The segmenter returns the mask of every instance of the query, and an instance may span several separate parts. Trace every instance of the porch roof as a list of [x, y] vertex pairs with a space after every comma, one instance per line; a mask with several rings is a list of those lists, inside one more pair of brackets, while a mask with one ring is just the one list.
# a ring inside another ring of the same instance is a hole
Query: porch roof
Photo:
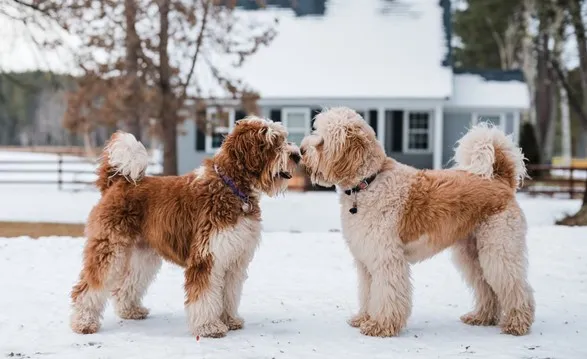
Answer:
[[476, 73], [458, 73], [454, 75], [454, 90], [453, 94], [446, 104], [446, 107], [453, 108], [464, 108], [473, 109], [477, 108], [490, 109], [513, 109], [524, 110], [529, 108], [530, 102], [529, 91], [522, 77], [512, 72], [498, 72], [492, 74]]

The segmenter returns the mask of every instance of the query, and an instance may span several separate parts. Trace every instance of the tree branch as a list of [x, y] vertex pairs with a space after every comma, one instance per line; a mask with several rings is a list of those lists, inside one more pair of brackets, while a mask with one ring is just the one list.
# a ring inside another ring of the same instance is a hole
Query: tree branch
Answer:
[[181, 99], [185, 100], [187, 93], [187, 87], [188, 87], [194, 72], [197, 59], [199, 55], [202, 44], [207, 23], [210, 5], [209, 0], [205, 0], [205, 7], [203, 16], [201, 29], [196, 42], [196, 48], [195, 52], [193, 56], [191, 66], [188, 75], [184, 84], [183, 83], [182, 95]]
[[560, 65], [556, 59], [553, 58], [549, 61], [556, 74], [558, 79], [565, 90], [569, 103], [573, 109], [579, 116], [584, 127], [586, 127], [587, 121], [587, 114], [584, 110], [580, 100], [577, 98], [575, 93], [563, 71]]

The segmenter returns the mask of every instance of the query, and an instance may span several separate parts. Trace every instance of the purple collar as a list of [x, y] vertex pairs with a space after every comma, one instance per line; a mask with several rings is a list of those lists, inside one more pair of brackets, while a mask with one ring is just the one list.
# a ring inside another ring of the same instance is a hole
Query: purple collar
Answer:
[[221, 173], [217, 165], [215, 163], [214, 165], [214, 169], [216, 173], [220, 176], [225, 184], [231, 189], [233, 193], [241, 199], [244, 204], [243, 205], [243, 209], [246, 213], [250, 209], [249, 198], [250, 197], [245, 194], [239, 189], [231, 178]]

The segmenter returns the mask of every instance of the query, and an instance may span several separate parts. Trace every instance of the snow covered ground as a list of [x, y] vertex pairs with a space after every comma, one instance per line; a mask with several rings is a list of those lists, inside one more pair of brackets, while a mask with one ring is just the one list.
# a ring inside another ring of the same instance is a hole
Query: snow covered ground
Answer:
[[[555, 219], [578, 208], [580, 201], [519, 198], [529, 220], [530, 279], [536, 293], [537, 307], [536, 321], [531, 333], [524, 337], [503, 336], [496, 327], [468, 327], [457, 319], [472, 307], [472, 297], [446, 253], [413, 267], [412, 275], [415, 287], [414, 310], [407, 327], [398, 338], [367, 338], [344, 322], [357, 309], [356, 277], [351, 257], [341, 237], [336, 195], [332, 193], [288, 193], [284, 197], [262, 200], [265, 232], [262, 243], [251, 265], [240, 311], [247, 323], [243, 330], [231, 332], [223, 339], [195, 339], [189, 334], [183, 309], [182, 270], [167, 263], [145, 297], [145, 304], [151, 308], [151, 316], [144, 321], [123, 321], [115, 316], [111, 307], [107, 307], [101, 332], [87, 336], [76, 335], [68, 328], [69, 292], [79, 273], [83, 238], [0, 239], [0, 357], [31, 358], [270, 358], [506, 358], [587, 358], [587, 314], [587, 229], [552, 226]], [[83, 222], [89, 210], [99, 197], [93, 192], [69, 193], [41, 187], [0, 187], [0, 219], [76, 222]]]

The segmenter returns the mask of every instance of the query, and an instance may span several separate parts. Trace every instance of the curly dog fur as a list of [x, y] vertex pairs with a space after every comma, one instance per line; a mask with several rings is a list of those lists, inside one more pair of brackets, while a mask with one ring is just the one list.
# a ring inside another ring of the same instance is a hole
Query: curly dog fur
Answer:
[[98, 171], [99, 177], [96, 183], [102, 194], [100, 201], [92, 210], [87, 221], [86, 232], [87, 239], [79, 281], [72, 289], [73, 310], [70, 323], [74, 332], [87, 334], [98, 331], [106, 300], [112, 295], [116, 312], [122, 319], [144, 319], [149, 313], [140, 301], [160, 268], [162, 258], [185, 268], [185, 306], [189, 328], [194, 335], [222, 338], [228, 330], [242, 328], [243, 322], [237, 312], [246, 271], [260, 239], [261, 225], [259, 198], [262, 193], [274, 195], [285, 190], [291, 174], [300, 158], [299, 149], [294, 145], [287, 143], [287, 132], [281, 124], [255, 117], [249, 117], [237, 122], [234, 130], [226, 138], [218, 152], [194, 172], [181, 176], [150, 177], [145, 175], [149, 159], [146, 150], [131, 134], [116, 132], [105, 148]]
[[[371, 336], [396, 336], [405, 327], [412, 309], [412, 287], [410, 279], [410, 264], [424, 260], [450, 247], [454, 250], [454, 260], [475, 295], [475, 309], [461, 318], [464, 323], [472, 325], [500, 325], [504, 333], [522, 335], [528, 332], [534, 320], [535, 306], [532, 289], [527, 279], [526, 219], [516, 200], [515, 193], [526, 172], [521, 151], [500, 129], [483, 124], [475, 126], [459, 141], [455, 156], [456, 167], [444, 170], [418, 170], [387, 157], [372, 128], [352, 109], [340, 107], [324, 111], [316, 116], [313, 133], [305, 137], [301, 145], [302, 161], [313, 183], [325, 186], [336, 185], [340, 193], [341, 215], [343, 235], [355, 260], [358, 276], [360, 310], [348, 323], [360, 328], [361, 333]], [[354, 193], [348, 191], [360, 184], [362, 188]], [[353, 214], [348, 210], [354, 207], [358, 210]]]

